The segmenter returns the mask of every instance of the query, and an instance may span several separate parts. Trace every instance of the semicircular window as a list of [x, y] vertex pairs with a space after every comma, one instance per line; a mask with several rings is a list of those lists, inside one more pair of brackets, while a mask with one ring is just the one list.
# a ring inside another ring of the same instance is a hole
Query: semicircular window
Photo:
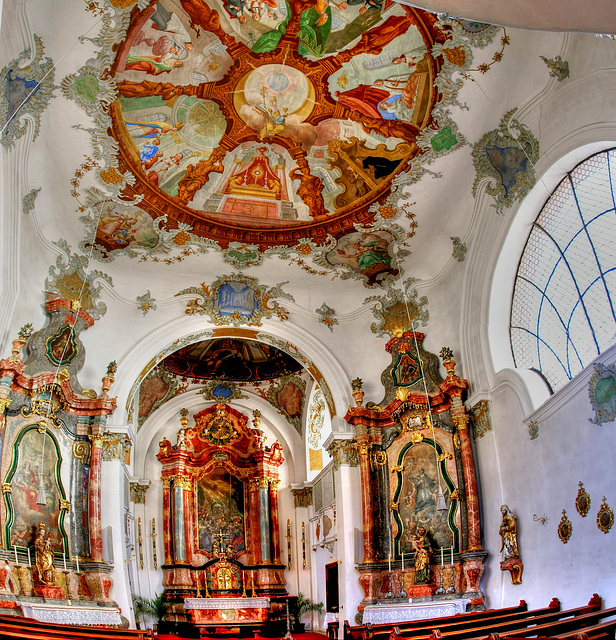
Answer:
[[614, 191], [616, 184], [616, 149], [610, 149], [587, 158], [566, 175], [546, 202], [534, 223], [518, 266], [511, 309], [510, 332], [513, 355], [516, 367], [533, 369], [541, 373], [555, 392], [592, 362], [599, 354], [616, 342], [616, 217]]

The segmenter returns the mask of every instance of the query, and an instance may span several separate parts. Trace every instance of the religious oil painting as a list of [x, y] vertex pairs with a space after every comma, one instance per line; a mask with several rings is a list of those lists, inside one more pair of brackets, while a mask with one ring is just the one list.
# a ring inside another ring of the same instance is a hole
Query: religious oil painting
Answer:
[[240, 479], [221, 468], [215, 468], [210, 474], [199, 480], [197, 487], [197, 503], [198, 515], [197, 520], [199, 549], [208, 553], [222, 552], [230, 548], [234, 555], [246, 549], [244, 525], [244, 484]]
[[48, 338], [46, 342], [46, 354], [51, 363], [56, 366], [62, 366], [70, 364], [78, 352], [75, 338], [74, 329], [67, 323], [57, 332]]
[[11, 494], [7, 494], [12, 502], [13, 518], [7, 525], [8, 537], [11, 546], [22, 547], [32, 546], [40, 521], [45, 524], [52, 540], [52, 547], [55, 552], [64, 552], [64, 537], [59, 527], [60, 509], [60, 499], [64, 497], [64, 493], [58, 485], [59, 459], [55, 443], [47, 433], [39, 433], [36, 427], [29, 427], [18, 441], [16, 453], [16, 466], [10, 482], [12, 489]]
[[[437, 496], [439, 488], [439, 483], [436, 452], [433, 446], [424, 443], [412, 446], [404, 455], [403, 462], [404, 467], [401, 491], [399, 501], [399, 513], [402, 523], [402, 535], [400, 541], [400, 551], [406, 553], [413, 552], [412, 539], [420, 527], [424, 527], [437, 547], [448, 548], [452, 546], [452, 532], [448, 524], [446, 510], [437, 511]], [[448, 505], [449, 500], [444, 480], [441, 476], [441, 484]]]

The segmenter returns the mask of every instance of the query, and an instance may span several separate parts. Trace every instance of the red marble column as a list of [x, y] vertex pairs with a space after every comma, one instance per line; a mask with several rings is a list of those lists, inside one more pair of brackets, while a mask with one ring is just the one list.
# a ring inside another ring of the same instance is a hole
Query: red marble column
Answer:
[[253, 561], [254, 564], [260, 564], [262, 561], [261, 553], [260, 518], [260, 499], [259, 494], [260, 478], [253, 478], [248, 481], [250, 516], [250, 550], [252, 551]]
[[172, 564], [173, 560], [172, 547], [172, 541], [170, 533], [172, 525], [171, 521], [170, 500], [170, 492], [171, 480], [168, 476], [163, 479], [163, 531], [164, 537], [163, 537], [165, 561], [166, 565]]
[[93, 561], [103, 562], [103, 552], [101, 518], [101, 480], [102, 458], [102, 434], [92, 434], [91, 439], [92, 445], [90, 459], [90, 473], [88, 493], [89, 525], [90, 559]]
[[481, 539], [478, 494], [475, 471], [470, 439], [468, 429], [468, 422], [469, 418], [466, 414], [463, 406], [459, 398], [454, 398], [454, 405], [456, 400], [460, 401], [460, 406], [452, 406], [451, 413], [458, 430], [466, 491], [467, 512], [468, 522], [468, 537], [469, 551], [481, 549]]
[[278, 501], [278, 486], [280, 481], [277, 479], [270, 479], [269, 491], [270, 499], [270, 514], [272, 534], [272, 543], [273, 551], [272, 564], [280, 564], [280, 539], [279, 524]]
[[374, 542], [373, 538], [374, 526], [372, 503], [370, 473], [370, 452], [367, 435], [358, 433], [356, 436], [360, 464], [362, 505], [363, 511], [363, 545], [364, 551], [363, 562], [366, 563], [374, 562]]
[[185, 525], [184, 534], [186, 554], [186, 562], [190, 564], [192, 560], [195, 544], [194, 537], [195, 530], [193, 519], [193, 514], [195, 513], [194, 500], [194, 493], [192, 489], [192, 478], [187, 478], [187, 484], [190, 483], [189, 487], [185, 486], [183, 492], [184, 521]]

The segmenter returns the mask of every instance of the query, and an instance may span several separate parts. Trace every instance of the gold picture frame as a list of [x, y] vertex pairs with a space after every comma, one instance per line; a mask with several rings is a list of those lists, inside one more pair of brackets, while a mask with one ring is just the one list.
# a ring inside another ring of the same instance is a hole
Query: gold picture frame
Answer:
[[576, 498], [575, 502], [575, 506], [577, 511], [582, 517], [586, 517], [591, 505], [591, 499], [589, 495], [585, 490], [583, 486], [582, 482], [579, 482], [579, 489]]
[[596, 520], [598, 528], [604, 533], [607, 534], [613, 525], [614, 523], [614, 513], [612, 509], [607, 505], [605, 496], [604, 495], [601, 506], [598, 512]]
[[571, 521], [567, 518], [565, 509], [563, 509], [562, 516], [560, 522], [558, 526], [558, 536], [561, 541], [565, 544], [569, 541], [572, 533], [572, 525]]

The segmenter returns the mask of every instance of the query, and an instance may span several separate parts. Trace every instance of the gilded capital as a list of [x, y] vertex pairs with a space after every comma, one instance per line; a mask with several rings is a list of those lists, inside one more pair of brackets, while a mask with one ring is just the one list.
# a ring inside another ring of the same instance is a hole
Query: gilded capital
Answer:
[[300, 489], [290, 489], [294, 497], [295, 503], [295, 508], [306, 508], [313, 504], [313, 494], [312, 487], [308, 487]]
[[146, 491], [150, 487], [149, 483], [130, 482], [130, 500], [137, 504], [145, 504]]
[[332, 441], [327, 450], [334, 462], [334, 469], [338, 469], [342, 465], [354, 467], [359, 465], [359, 458], [357, 444], [354, 440], [341, 439], [337, 439]]
[[71, 503], [67, 500], [60, 499], [59, 503], [60, 509], [61, 510], [69, 511], [71, 506]]
[[191, 490], [193, 487], [193, 481], [191, 477], [182, 475], [178, 475], [174, 477], [174, 487], [179, 488], [186, 490]]
[[163, 477], [162, 476], [161, 481], [162, 479], [163, 489], [168, 490], [170, 489], [171, 483], [171, 478], [167, 477]]

